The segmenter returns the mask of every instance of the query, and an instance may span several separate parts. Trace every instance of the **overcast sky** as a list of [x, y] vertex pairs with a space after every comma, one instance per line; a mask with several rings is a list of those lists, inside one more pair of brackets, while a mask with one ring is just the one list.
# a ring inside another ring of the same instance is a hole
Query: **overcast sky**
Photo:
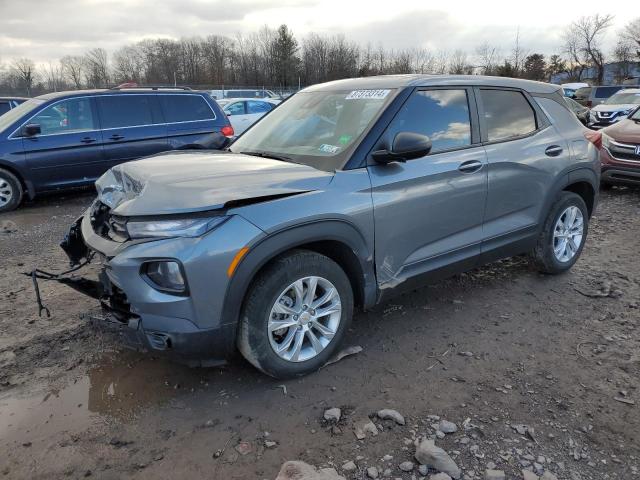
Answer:
[[560, 1], [538, 0], [534, 2], [478, 0], [228, 0], [0, 0], [0, 62], [19, 57], [28, 57], [39, 63], [56, 60], [65, 55], [82, 53], [91, 48], [102, 47], [111, 53], [122, 45], [143, 39], [160, 37], [175, 38], [212, 34], [231, 35], [255, 31], [265, 24], [275, 28], [282, 23], [288, 24], [299, 39], [310, 33], [341, 33], [350, 39], [376, 46], [381, 44], [389, 48], [404, 48], [416, 46], [448, 50], [462, 49], [473, 53], [477, 45], [487, 41], [501, 47], [504, 54], [510, 50], [518, 28], [522, 45], [526, 50], [550, 54], [557, 51], [561, 43], [561, 29], [579, 15], [610, 13], [615, 15], [615, 24], [604, 42], [611, 49], [615, 41], [616, 31], [630, 20], [629, 9], [634, 0], [607, 2], [600, 0]]

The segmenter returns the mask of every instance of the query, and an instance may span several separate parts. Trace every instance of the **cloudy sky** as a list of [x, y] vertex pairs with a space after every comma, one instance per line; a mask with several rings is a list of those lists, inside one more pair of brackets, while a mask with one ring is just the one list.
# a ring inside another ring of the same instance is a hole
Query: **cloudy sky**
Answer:
[[255, 31], [265, 24], [274, 27], [287, 22], [299, 39], [308, 33], [340, 33], [358, 42], [395, 48], [418, 46], [448, 50], [462, 49], [472, 53], [477, 45], [485, 41], [501, 46], [505, 53], [510, 50], [518, 28], [522, 45], [529, 51], [538, 51], [548, 54], [558, 51], [561, 29], [579, 15], [610, 13], [615, 15], [615, 24], [605, 40], [605, 46], [612, 47], [615, 42], [615, 31], [631, 20], [627, 2], [604, 2], [600, 0], [562, 1], [539, 0], [535, 2], [476, 0], [232, 0], [0, 0], [0, 61], [8, 61], [17, 57], [28, 57], [39, 63], [57, 59], [67, 54], [79, 54], [91, 48], [102, 47], [111, 52], [125, 44], [148, 38], [162, 37], [175, 38], [212, 34], [231, 35]]

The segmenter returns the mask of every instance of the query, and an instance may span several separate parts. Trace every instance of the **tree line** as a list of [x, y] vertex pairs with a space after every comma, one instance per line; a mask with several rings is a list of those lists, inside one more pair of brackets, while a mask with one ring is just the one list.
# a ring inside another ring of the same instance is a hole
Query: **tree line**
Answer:
[[422, 73], [429, 74], [480, 74], [515, 77], [549, 81], [552, 75], [564, 73], [568, 81], [584, 79], [585, 72], [596, 72], [590, 80], [597, 84], [602, 83], [605, 63], [616, 62], [616, 77], [623, 80], [640, 61], [640, 18], [631, 21], [616, 34], [617, 42], [612, 52], [606, 52], [602, 46], [603, 38], [612, 27], [613, 16], [597, 14], [580, 18], [565, 27], [557, 53], [546, 58], [543, 54], [529, 51], [517, 34], [511, 47], [506, 50], [486, 42], [481, 44], [473, 51], [433, 51], [423, 48], [390, 49], [383, 46], [361, 45], [342, 35], [321, 35], [312, 33], [298, 40], [286, 24], [274, 29], [266, 26], [254, 33], [232, 37], [213, 35], [175, 40], [162, 38], [145, 40], [122, 47], [110, 55], [104, 48], [94, 48], [81, 55], [68, 55], [44, 65], [36, 65], [30, 58], [19, 58], [7, 63], [0, 63], [0, 93], [33, 96], [44, 92], [86, 88], [101, 88], [134, 81], [139, 84], [180, 85], [203, 87], [242, 85], [289, 90], [302, 86], [343, 78], [384, 74]]

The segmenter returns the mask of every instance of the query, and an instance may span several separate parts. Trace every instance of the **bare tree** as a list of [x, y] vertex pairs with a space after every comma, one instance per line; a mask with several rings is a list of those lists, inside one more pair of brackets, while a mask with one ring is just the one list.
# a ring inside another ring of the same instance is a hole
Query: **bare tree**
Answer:
[[496, 47], [491, 45], [487, 42], [485, 42], [476, 49], [476, 55], [478, 56], [479, 66], [483, 75], [490, 75], [495, 74], [497, 66], [499, 62], [500, 50]]
[[79, 56], [65, 56], [60, 61], [63, 74], [70, 83], [77, 89], [82, 88], [84, 78], [85, 64], [83, 57]]
[[606, 15], [594, 14], [596, 15], [582, 17], [570, 25], [565, 35], [565, 41], [568, 53], [574, 58], [571, 58], [579, 63], [587, 61], [596, 69], [596, 80], [598, 84], [603, 84], [604, 72], [605, 56], [601, 47], [601, 41], [606, 31], [611, 25], [613, 21], [613, 15]]
[[632, 43], [625, 38], [622, 38], [618, 40], [613, 52], [614, 59], [616, 63], [614, 73], [617, 82], [620, 83], [625, 79], [631, 76], [633, 68], [634, 48]]
[[523, 72], [525, 65], [526, 60], [528, 56], [528, 50], [523, 48], [520, 42], [520, 38], [519, 27], [516, 32], [516, 35], [510, 58], [510, 63], [512, 67], [515, 74], [514, 76], [519, 77]]
[[11, 71], [15, 74], [21, 85], [25, 89], [27, 96], [31, 96], [31, 92], [36, 76], [36, 68], [34, 63], [31, 59], [25, 58], [18, 58], [11, 63]]
[[47, 89], [51, 91], [57, 91], [61, 90], [66, 87], [64, 80], [64, 76], [62, 71], [62, 67], [60, 63], [49, 62], [45, 70], [45, 74]]
[[640, 62], [640, 16], [628, 23], [625, 27], [623, 31], [623, 38], [630, 42], [633, 46], [635, 50], [635, 56]]
[[450, 74], [471, 74], [473, 70], [473, 66], [469, 64], [468, 58], [466, 52], [460, 50], [456, 50], [451, 57], [449, 61], [449, 68], [448, 70]]
[[108, 56], [106, 50], [98, 47], [87, 52], [84, 57], [86, 69], [85, 72], [87, 86], [88, 85], [95, 88], [106, 87], [109, 82], [109, 77]]
[[121, 48], [114, 53], [113, 58], [113, 72], [115, 83], [130, 82], [141, 83], [145, 75], [146, 67], [143, 53], [138, 45], [129, 45]]

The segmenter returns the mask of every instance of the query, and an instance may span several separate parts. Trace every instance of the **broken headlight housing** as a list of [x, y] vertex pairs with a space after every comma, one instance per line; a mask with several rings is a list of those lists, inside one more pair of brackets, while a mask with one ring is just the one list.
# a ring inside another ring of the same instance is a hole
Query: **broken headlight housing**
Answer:
[[215, 216], [213, 217], [173, 218], [169, 219], [158, 219], [142, 221], [134, 221], [130, 220], [126, 224], [127, 233], [131, 239], [154, 238], [191, 237], [199, 237], [212, 230], [220, 225], [230, 217], [226, 216]]

